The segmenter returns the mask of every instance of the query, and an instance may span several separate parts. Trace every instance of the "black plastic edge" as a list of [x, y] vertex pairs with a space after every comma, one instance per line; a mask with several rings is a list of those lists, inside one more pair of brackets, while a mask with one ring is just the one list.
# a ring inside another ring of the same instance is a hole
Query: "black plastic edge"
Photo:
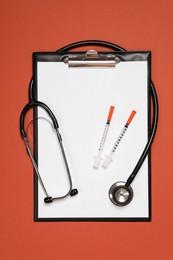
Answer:
[[[151, 132], [151, 76], [152, 78], [151, 71], [151, 62], [152, 54], [150, 51], [150, 55], [148, 57], [148, 90], [148, 139], [149, 139]], [[150, 222], [152, 219], [152, 184], [151, 186], [152, 178], [151, 161], [151, 147], [148, 153], [148, 200], [149, 210], [149, 214]]]
[[[34, 221], [38, 221], [38, 180], [37, 175], [34, 169]], [[38, 166], [38, 123], [36, 119], [33, 123], [34, 145], [34, 157], [36, 161], [36, 162]], [[33, 89], [33, 93], [36, 100], [37, 100], [37, 59], [36, 59], [33, 54], [33, 78], [34, 82]], [[33, 112], [34, 118], [38, 116], [38, 108], [36, 105], [33, 110]]]

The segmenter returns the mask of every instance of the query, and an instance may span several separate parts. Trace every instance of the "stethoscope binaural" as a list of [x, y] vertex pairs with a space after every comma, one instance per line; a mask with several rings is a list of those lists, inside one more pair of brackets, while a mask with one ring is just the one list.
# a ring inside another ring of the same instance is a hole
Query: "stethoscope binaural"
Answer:
[[[62, 142], [61, 134], [59, 132], [59, 126], [57, 120], [55, 116], [51, 110], [45, 103], [37, 101], [32, 100], [32, 98], [31, 98], [29, 103], [24, 107], [21, 113], [20, 120], [20, 128], [21, 134], [25, 143], [26, 147], [27, 150], [30, 157], [36, 173], [39, 181], [44, 192], [46, 196], [44, 200], [45, 203], [49, 203], [55, 201], [53, 200], [62, 199], [68, 196], [69, 195], [73, 196], [77, 194], [78, 192], [78, 190], [76, 189], [72, 189], [72, 180], [70, 172], [65, 153]], [[26, 132], [24, 126], [24, 121], [26, 114], [31, 108], [36, 107], [36, 106], [44, 109], [50, 117], [52, 121], [60, 146], [62, 154], [66, 169], [69, 181], [69, 186], [70, 186], [69, 190], [65, 195], [58, 197], [51, 197], [48, 193], [40, 175], [37, 164], [31, 150], [28, 140]], [[33, 81], [31, 81], [31, 83], [30, 87], [32, 88]]]
[[[70, 195], [72, 196], [77, 194], [78, 190], [72, 188], [72, 180], [69, 168], [63, 146], [61, 136], [59, 132], [59, 126], [56, 117], [50, 109], [45, 103], [38, 101], [34, 100], [33, 90], [33, 86], [34, 82], [32, 77], [30, 82], [29, 93], [29, 102], [24, 108], [21, 113], [20, 120], [20, 131], [26, 146], [29, 155], [33, 164], [36, 173], [45, 194], [46, 198], [44, 200], [46, 204], [55, 200], [64, 198]], [[42, 107], [46, 111], [50, 117], [57, 135], [66, 168], [70, 186], [69, 190], [64, 196], [58, 197], [51, 197], [48, 193], [44, 185], [41, 177], [39, 173], [37, 165], [28, 142], [27, 136], [26, 132], [24, 128], [24, 121], [26, 113], [32, 108], [37, 106]], [[151, 91], [151, 95], [153, 102], [153, 120], [149, 139], [135, 167], [133, 171], [128, 178], [126, 182], [122, 181], [117, 182], [112, 185], [109, 190], [109, 198], [111, 202], [115, 205], [120, 206], [126, 206], [132, 201], [133, 197], [133, 190], [131, 185], [135, 178], [147, 155], [148, 154], [156, 132], [158, 120], [158, 103], [157, 94], [153, 82], [151, 82], [150, 87]], [[74, 48], [86, 46], [100, 46], [109, 48], [115, 51], [120, 51], [125, 52], [126, 50], [119, 46], [109, 42], [94, 40], [89, 40], [87, 41], [82, 41], [70, 44], [56, 51], [58, 53], [66, 52]]]

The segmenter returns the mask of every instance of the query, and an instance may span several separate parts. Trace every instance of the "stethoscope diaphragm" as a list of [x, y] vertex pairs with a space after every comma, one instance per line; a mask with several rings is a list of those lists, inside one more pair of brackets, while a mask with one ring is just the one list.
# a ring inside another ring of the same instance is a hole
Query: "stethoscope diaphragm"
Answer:
[[112, 203], [118, 206], [125, 206], [130, 203], [133, 198], [133, 188], [132, 190], [131, 186], [126, 187], [125, 185], [126, 183], [121, 181], [113, 184], [109, 190], [109, 197]]

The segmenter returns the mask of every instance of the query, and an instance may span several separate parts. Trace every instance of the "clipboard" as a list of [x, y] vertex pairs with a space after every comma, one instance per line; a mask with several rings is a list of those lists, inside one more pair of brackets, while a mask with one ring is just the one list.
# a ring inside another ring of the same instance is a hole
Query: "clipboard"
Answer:
[[[133, 184], [135, 192], [133, 201], [126, 207], [117, 207], [111, 203], [108, 197], [108, 190], [112, 184], [119, 180], [126, 180], [131, 173], [148, 139], [150, 132], [150, 120], [151, 106], [150, 101], [151, 51], [130, 51], [128, 52], [90, 52], [86, 60], [86, 52], [38, 53], [33, 53], [33, 59], [34, 95], [36, 99], [47, 103], [54, 112], [58, 120], [73, 181], [79, 192], [77, 196], [56, 202], [50, 205], [44, 204], [44, 196], [35, 174], [34, 181], [34, 221], [151, 221], [151, 157], [149, 153]], [[50, 191], [58, 195], [67, 190], [67, 179], [64, 172], [63, 163], [57, 141], [54, 137], [50, 125], [38, 119], [34, 125], [34, 153], [41, 174]], [[98, 170], [93, 169], [93, 158], [96, 153], [102, 133], [109, 105], [114, 105], [115, 109], [109, 134], [104, 150], [105, 155], [108, 152], [129, 114], [132, 109], [136, 110], [137, 114], [132, 125], [117, 151], [114, 160], [108, 169], [99, 168]], [[47, 117], [37, 106], [34, 110], [34, 117]], [[98, 59], [92, 55], [98, 55]]]

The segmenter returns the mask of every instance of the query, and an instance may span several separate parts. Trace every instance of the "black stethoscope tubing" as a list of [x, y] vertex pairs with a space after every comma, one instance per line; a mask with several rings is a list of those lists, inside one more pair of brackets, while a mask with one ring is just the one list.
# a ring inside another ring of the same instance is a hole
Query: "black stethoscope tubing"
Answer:
[[[77, 194], [78, 193], [77, 189], [73, 189], [72, 186], [72, 180], [70, 172], [65, 153], [63, 145], [61, 136], [59, 132], [59, 126], [57, 120], [55, 116], [51, 110], [45, 103], [38, 101], [31, 101], [27, 104], [26, 104], [21, 113], [20, 120], [20, 131], [25, 143], [26, 147], [27, 150], [33, 164], [35, 171], [46, 196], [45, 200], [44, 198], [45, 203], [49, 203], [53, 201], [53, 200], [62, 199], [68, 196], [69, 195], [73, 196]], [[66, 170], [68, 176], [69, 184], [69, 189], [67, 193], [65, 195], [57, 197], [51, 197], [48, 193], [40, 175], [37, 164], [33, 155], [28, 141], [27, 136], [24, 125], [25, 121], [25, 119], [26, 113], [32, 108], [37, 106], [42, 108], [47, 112], [51, 119], [59, 142], [63, 158], [65, 164]]]
[[[152, 80], [150, 86], [151, 90], [151, 94], [153, 102], [153, 119], [150, 136], [148, 141], [133, 171], [126, 181], [126, 187], [127, 187], [132, 183], [145, 159], [148, 153], [152, 143], [153, 142], [157, 127], [158, 121], [158, 101], [157, 94], [153, 83]], [[115, 51], [121, 51], [125, 52], [126, 50], [123, 48], [119, 46], [109, 42], [96, 40], [89, 40], [87, 41], [82, 41], [73, 43], [66, 46], [56, 51], [58, 53], [66, 52], [69, 51], [74, 48], [86, 46], [93, 45], [110, 48], [111, 49]], [[34, 100], [33, 95], [33, 79], [31, 79], [29, 90], [29, 94], [30, 100]]]
[[[148, 155], [151, 145], [154, 139], [157, 127], [158, 121], [158, 100], [156, 90], [154, 85], [152, 81], [151, 81], [150, 85], [152, 101], [153, 101], [153, 116], [152, 125], [149, 138], [139, 159], [133, 171], [130, 175], [125, 183], [124, 188], [128, 188], [127, 189], [128, 192], [131, 188], [130, 186], [134, 180], [147, 155]], [[113, 50], [114, 51], [120, 51], [124, 52], [127, 51], [123, 48], [119, 46], [109, 42], [97, 40], [88, 40], [86, 41], [82, 41], [73, 43], [66, 46], [56, 51], [58, 53], [66, 52], [72, 50], [70, 49], [86, 46], [99, 46], [109, 48]], [[30, 102], [25, 107], [23, 112], [26, 113], [27, 108], [38, 104], [37, 102], [41, 103], [48, 113], [51, 117], [53, 113], [46, 109], [49, 108], [43, 103], [35, 100], [33, 93], [33, 91], [34, 81], [32, 77], [30, 83], [29, 88], [29, 98]], [[22, 136], [24, 136], [25, 135], [24, 126], [23, 120], [22, 119], [21, 130]], [[57, 125], [57, 121], [53, 118], [53, 122], [55, 128]]]

